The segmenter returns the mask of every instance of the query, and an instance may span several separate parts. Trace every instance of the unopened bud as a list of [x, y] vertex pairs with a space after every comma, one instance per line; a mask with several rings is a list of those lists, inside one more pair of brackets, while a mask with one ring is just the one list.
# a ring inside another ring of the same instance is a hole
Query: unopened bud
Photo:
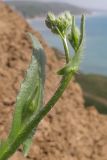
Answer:
[[70, 13], [68, 12], [64, 12], [64, 13], [60, 15], [56, 18], [55, 18], [54, 14], [50, 13], [49, 12], [45, 21], [46, 24], [49, 29], [51, 29], [52, 32], [57, 34], [64, 35], [66, 34], [67, 29], [71, 26], [72, 22], [72, 17]]
[[72, 23], [71, 32], [68, 36], [69, 41], [74, 50], [77, 51], [79, 46], [80, 35], [80, 31], [76, 25], [75, 23], [75, 19], [73, 16], [72, 21]]
[[53, 14], [50, 12], [49, 12], [45, 21], [47, 27], [51, 29], [53, 25], [55, 22], [55, 18], [54, 14]]

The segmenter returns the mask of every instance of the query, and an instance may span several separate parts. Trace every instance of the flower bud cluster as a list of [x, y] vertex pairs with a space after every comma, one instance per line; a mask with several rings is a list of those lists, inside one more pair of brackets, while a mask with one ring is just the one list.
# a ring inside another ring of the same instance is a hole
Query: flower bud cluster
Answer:
[[75, 52], [77, 52], [80, 46], [82, 37], [80, 36], [83, 36], [84, 18], [82, 15], [81, 24], [80, 30], [77, 26], [75, 22], [75, 17], [71, 15], [71, 13], [67, 11], [57, 17], [54, 17], [56, 16], [52, 13], [48, 13], [47, 17], [45, 21], [46, 24], [49, 29], [51, 29], [52, 32], [59, 35], [63, 40], [66, 36], [66, 38], [70, 43]]
[[49, 12], [45, 21], [46, 24], [49, 29], [51, 29], [52, 32], [58, 34], [60, 34], [64, 36], [64, 33], [65, 35], [67, 31], [72, 24], [72, 17], [70, 13], [68, 12], [64, 12], [64, 13], [60, 15], [56, 18], [54, 14], [50, 13]]

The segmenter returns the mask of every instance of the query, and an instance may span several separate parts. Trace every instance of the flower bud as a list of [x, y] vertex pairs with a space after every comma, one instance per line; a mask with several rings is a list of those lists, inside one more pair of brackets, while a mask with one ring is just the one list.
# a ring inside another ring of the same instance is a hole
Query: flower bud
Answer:
[[53, 14], [50, 12], [49, 12], [45, 21], [45, 22], [47, 26], [47, 27], [51, 29], [53, 24], [54, 24], [55, 20], [55, 18], [54, 14]]
[[68, 39], [71, 45], [75, 51], [77, 51], [79, 46], [80, 35], [80, 31], [76, 25], [75, 23], [75, 19], [73, 16], [72, 21], [71, 33], [68, 35]]
[[50, 13], [49, 12], [45, 21], [46, 24], [49, 29], [51, 29], [52, 32], [58, 34], [63, 35], [63, 37], [66, 33], [66, 32], [71, 25], [72, 23], [72, 17], [70, 13], [68, 12], [64, 12], [64, 13], [60, 15], [56, 18], [55, 18], [54, 14]]

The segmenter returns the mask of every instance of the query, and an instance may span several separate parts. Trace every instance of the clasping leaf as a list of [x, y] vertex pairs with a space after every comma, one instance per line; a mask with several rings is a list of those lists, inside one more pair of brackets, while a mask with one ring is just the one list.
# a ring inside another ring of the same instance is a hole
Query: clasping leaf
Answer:
[[[24, 125], [28, 122], [32, 115], [37, 114], [37, 113], [43, 105], [43, 96], [45, 77], [45, 56], [44, 51], [41, 45], [38, 41], [33, 35], [29, 33], [30, 38], [32, 42], [33, 48], [32, 58], [31, 63], [27, 71], [25, 78], [22, 83], [21, 86], [21, 88], [17, 97], [15, 109], [12, 126], [9, 137], [9, 141], [12, 143], [17, 136], [17, 134]], [[29, 147], [30, 143], [31, 145], [30, 138], [31, 140], [34, 133], [34, 130], [33, 130], [28, 138], [24, 143], [24, 148], [25, 156], [27, 153], [25, 152], [28, 152]]]

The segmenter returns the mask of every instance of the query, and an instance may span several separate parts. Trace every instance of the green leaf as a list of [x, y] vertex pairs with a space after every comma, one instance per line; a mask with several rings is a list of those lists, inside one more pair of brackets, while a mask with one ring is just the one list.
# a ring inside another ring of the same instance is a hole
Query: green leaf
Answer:
[[[24, 143], [23, 144], [23, 152], [25, 157], [26, 157], [29, 151], [30, 147], [32, 143], [32, 137], [28, 137]], [[33, 135], [32, 134], [32, 136], [33, 136]]]
[[[45, 56], [44, 51], [41, 45], [38, 41], [33, 35], [29, 33], [33, 46], [33, 50], [31, 63], [28, 69], [24, 80], [21, 85], [21, 88], [17, 97], [15, 109], [12, 126], [11, 131], [9, 137], [9, 141], [12, 142], [16, 138], [18, 133], [21, 129], [22, 127], [26, 125], [27, 121], [28, 122], [32, 115], [37, 114], [37, 113], [43, 105], [43, 94], [45, 78]], [[28, 151], [29, 145], [31, 144], [29, 138], [32, 140], [32, 137], [34, 133], [34, 130], [33, 130], [30, 135], [31, 135], [24, 143], [24, 150], [25, 152]]]
[[80, 32], [79, 46], [79, 48], [81, 48], [83, 44], [84, 40], [85, 28], [85, 18], [83, 14], [81, 18]]

